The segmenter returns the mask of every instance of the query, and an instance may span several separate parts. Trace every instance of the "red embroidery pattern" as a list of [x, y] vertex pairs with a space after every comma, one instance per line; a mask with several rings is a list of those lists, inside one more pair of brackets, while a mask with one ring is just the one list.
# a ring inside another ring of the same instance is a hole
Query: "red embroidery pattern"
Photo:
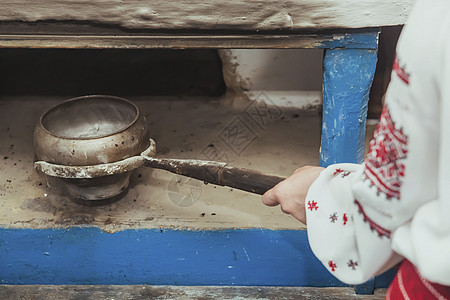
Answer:
[[366, 214], [362, 206], [359, 202], [359, 201], [355, 199], [354, 202], [358, 207], [358, 211], [363, 215], [363, 218], [364, 222], [368, 222], [369, 225], [371, 230], [377, 232], [379, 237], [381, 238], [384, 236], [388, 238], [390, 238], [391, 234], [391, 231], [388, 230], [379, 225], [369, 218]]
[[335, 263], [332, 263], [334, 262], [330, 260], [328, 264], [331, 269], [331, 271], [333, 271], [334, 272], [337, 267]]
[[338, 169], [337, 168], [333, 174], [334, 175], [339, 175], [343, 178], [351, 174], [350, 173], [349, 171], [345, 171], [339, 168]]
[[347, 217], [346, 213], [344, 213], [343, 218], [343, 225], [346, 225], [348, 221], [348, 217]]
[[333, 174], [334, 175], [340, 174], [341, 173], [345, 171], [339, 168], [338, 169], [337, 168]]
[[375, 132], [374, 137], [371, 141], [365, 163], [365, 167], [364, 171], [365, 177], [371, 181], [371, 186], [376, 186], [378, 194], [384, 193], [387, 199], [394, 198], [400, 200], [400, 194], [401, 180], [405, 173], [405, 167], [401, 160], [406, 158], [408, 152], [407, 147], [408, 141], [408, 137], [403, 133], [402, 129], [398, 130], [391, 118], [389, 111], [385, 105], [378, 127]]
[[318, 207], [317, 204], [318, 203], [313, 200], [312, 202], [310, 201], [308, 201], [308, 209], [310, 209], [312, 211], [314, 208], [317, 212]]
[[405, 68], [404, 67], [400, 67], [400, 65], [398, 57], [396, 57], [392, 69], [397, 75], [405, 84], [409, 85], [409, 80], [410, 74], [406, 72]]

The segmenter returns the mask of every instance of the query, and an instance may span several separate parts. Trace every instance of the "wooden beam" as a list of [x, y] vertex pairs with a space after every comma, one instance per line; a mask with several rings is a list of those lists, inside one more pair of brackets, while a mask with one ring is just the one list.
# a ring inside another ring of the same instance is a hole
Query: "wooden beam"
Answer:
[[377, 49], [379, 31], [372, 29], [367, 29], [368, 33], [300, 34], [247, 34], [223, 35], [215, 34], [193, 35], [174, 34], [170, 35], [64, 35], [42, 34], [0, 34], [0, 48], [69, 48], [73, 49], [82, 48], [102, 49], [107, 48], [130, 49], [160, 49], [164, 48], [177, 49], [191, 48], [195, 49], [216, 48], [239, 49], [250, 48], [276, 48], [280, 49], [291, 48], [310, 48], [333, 49], [341, 48], [358, 49]]
[[125, 299], [129, 300], [136, 299], [237, 299], [296, 299], [300, 300], [317, 299], [343, 299], [380, 300], [384, 299], [386, 289], [377, 290], [374, 295], [356, 295], [352, 288], [325, 288], [303, 287], [287, 287], [245, 286], [161, 286], [139, 285], [64, 285], [60, 286], [44, 285], [23, 285], [19, 286], [9, 285], [4, 285], [0, 287], [0, 298], [5, 300], [20, 299], [84, 299], [89, 300], [93, 299], [97, 300], [108, 299]]

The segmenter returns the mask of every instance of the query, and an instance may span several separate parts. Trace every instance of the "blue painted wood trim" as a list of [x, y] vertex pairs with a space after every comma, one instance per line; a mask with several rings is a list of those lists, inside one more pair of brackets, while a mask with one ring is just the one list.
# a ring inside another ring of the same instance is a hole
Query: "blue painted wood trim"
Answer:
[[67, 229], [0, 229], [0, 283], [5, 284], [141, 284], [166, 285], [239, 285], [292, 286], [344, 286], [334, 278], [313, 255], [308, 245], [307, 236], [305, 230], [278, 230], [256, 229], [212, 231], [189, 231], [145, 229], [139, 230], [126, 230], [115, 233], [106, 233], [97, 228], [71, 228]]
[[374, 76], [377, 58], [377, 50], [349, 49], [339, 49], [337, 50], [326, 50], [324, 55], [323, 110], [322, 133], [320, 164], [325, 167], [331, 164], [344, 162], [355, 163], [361, 163], [364, 158], [364, 148], [367, 111], [370, 90]]
[[[379, 33], [379, 29], [373, 29], [375, 30], [365, 32], [357, 33], [353, 33], [335, 34], [331, 36], [324, 35], [324, 41], [320, 42], [320, 44], [316, 46], [316, 48], [323, 49], [337, 49], [341, 48], [350, 49], [369, 49], [376, 50], [378, 49]], [[332, 38], [332, 40], [329, 39]]]

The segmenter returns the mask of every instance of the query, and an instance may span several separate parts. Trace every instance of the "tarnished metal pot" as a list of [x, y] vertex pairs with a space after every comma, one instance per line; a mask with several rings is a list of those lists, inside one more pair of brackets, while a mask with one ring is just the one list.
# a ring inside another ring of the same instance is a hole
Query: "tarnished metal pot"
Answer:
[[149, 146], [149, 137], [146, 120], [139, 112], [138, 108], [130, 101], [118, 97], [98, 95], [91, 95], [70, 99], [51, 108], [42, 115], [35, 129], [34, 136], [35, 151], [38, 159], [52, 163], [64, 165], [81, 166], [115, 162], [139, 154]]
[[[70, 99], [51, 108], [42, 115], [39, 122], [35, 127], [34, 138], [35, 149], [38, 160], [60, 166], [64, 169], [69, 169], [69, 166], [92, 166], [115, 163], [140, 154], [150, 146], [149, 137], [145, 117], [141, 115], [137, 107], [130, 101], [114, 96], [93, 95]], [[131, 171], [124, 168], [110, 169], [109, 175], [89, 179], [77, 178], [62, 178], [68, 192], [72, 197], [85, 200], [101, 200], [110, 198], [125, 193], [128, 186]]]

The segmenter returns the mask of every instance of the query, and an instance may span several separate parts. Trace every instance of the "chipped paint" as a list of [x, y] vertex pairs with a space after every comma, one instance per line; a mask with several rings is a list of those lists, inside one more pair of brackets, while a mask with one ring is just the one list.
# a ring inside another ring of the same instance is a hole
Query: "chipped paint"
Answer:
[[321, 151], [321, 166], [327, 166], [334, 163], [350, 162], [351, 163], [362, 163], [364, 156], [364, 146], [368, 101], [377, 59], [377, 50], [355, 49], [340, 49], [336, 50], [326, 50], [324, 61], [324, 93], [323, 116]]

